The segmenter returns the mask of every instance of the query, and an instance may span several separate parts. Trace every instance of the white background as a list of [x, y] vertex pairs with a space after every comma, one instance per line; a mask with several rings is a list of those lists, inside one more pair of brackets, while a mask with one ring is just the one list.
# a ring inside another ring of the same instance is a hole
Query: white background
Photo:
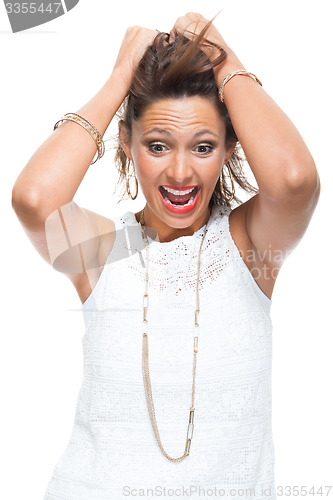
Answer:
[[[276, 457], [276, 484], [282, 486], [323, 486], [333, 484], [332, 441], [332, 290], [332, 221], [332, 80], [332, 4], [330, 0], [248, 0], [212, 1], [185, 0], [181, 2], [83, 0], [69, 13], [45, 25], [12, 35], [3, 3], [0, 7], [1, 93], [1, 183], [2, 268], [1, 272], [2, 294], [0, 351], [1, 409], [0, 417], [1, 467], [0, 497], [7, 500], [36, 500], [42, 498], [55, 463], [63, 452], [70, 436], [82, 374], [81, 338], [84, 332], [79, 299], [70, 281], [52, 269], [36, 252], [27, 238], [11, 207], [11, 189], [18, 175], [39, 145], [52, 133], [54, 123], [67, 112], [75, 112], [101, 88], [112, 70], [122, 38], [128, 25], [140, 25], [169, 32], [177, 17], [189, 11], [199, 12], [209, 19], [225, 6], [214, 23], [248, 70], [258, 75], [267, 91], [298, 127], [316, 162], [322, 185], [321, 198], [304, 238], [285, 263], [280, 273], [273, 293], [271, 314], [274, 327], [273, 388], [273, 428]], [[112, 218], [128, 210], [135, 212], [145, 206], [142, 195], [135, 201], [116, 205], [112, 195], [116, 178], [112, 150], [90, 168], [75, 197], [77, 204]], [[104, 137], [115, 131], [113, 124]]]

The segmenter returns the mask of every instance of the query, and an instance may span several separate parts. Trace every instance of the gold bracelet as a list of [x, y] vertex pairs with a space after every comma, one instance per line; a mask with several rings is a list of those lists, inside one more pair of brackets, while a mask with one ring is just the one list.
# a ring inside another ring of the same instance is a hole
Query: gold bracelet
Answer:
[[87, 119], [76, 113], [66, 113], [54, 126], [54, 130], [63, 122], [67, 120], [74, 122], [80, 125], [87, 130], [95, 142], [97, 149], [97, 156], [95, 160], [91, 164], [93, 164], [104, 155], [105, 151], [105, 145], [101, 135], [97, 129]]
[[238, 70], [233, 72], [226, 75], [223, 79], [220, 85], [219, 90], [219, 97], [222, 103], [224, 102], [224, 98], [223, 93], [225, 84], [232, 78], [237, 75], [243, 75], [252, 77], [261, 87], [263, 85], [262, 84], [260, 80], [252, 73], [248, 72], [245, 70]]

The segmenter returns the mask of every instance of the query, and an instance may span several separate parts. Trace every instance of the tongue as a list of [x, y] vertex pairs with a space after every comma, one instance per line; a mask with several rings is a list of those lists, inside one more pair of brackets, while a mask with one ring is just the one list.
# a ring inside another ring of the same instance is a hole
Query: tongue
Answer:
[[193, 192], [193, 191], [187, 194], [181, 195], [176, 195], [167, 191], [164, 191], [166, 196], [167, 196], [172, 203], [175, 203], [184, 204], [188, 202]]

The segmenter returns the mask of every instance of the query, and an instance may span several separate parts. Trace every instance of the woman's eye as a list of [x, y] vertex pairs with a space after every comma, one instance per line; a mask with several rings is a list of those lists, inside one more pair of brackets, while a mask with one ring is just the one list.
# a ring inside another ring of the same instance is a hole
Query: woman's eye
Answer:
[[195, 148], [195, 149], [198, 153], [203, 154], [203, 155], [211, 153], [213, 151], [213, 147], [210, 145], [200, 145]]
[[150, 144], [148, 147], [149, 151], [154, 152], [152, 153], [158, 154], [162, 153], [165, 149], [164, 150], [165, 146], [164, 145], [159, 143], [154, 143], [156, 144]]
[[[158, 155], [168, 150], [167, 146], [164, 145], [160, 143], [154, 143], [148, 145], [148, 150], [154, 154]], [[193, 149], [202, 156], [210, 154], [213, 150], [214, 148], [212, 145], [208, 144], [202, 144], [198, 146]]]

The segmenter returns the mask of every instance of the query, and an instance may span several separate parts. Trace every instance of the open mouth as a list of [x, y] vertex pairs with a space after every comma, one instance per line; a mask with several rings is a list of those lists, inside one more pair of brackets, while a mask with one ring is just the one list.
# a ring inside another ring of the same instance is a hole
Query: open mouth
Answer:
[[160, 185], [159, 190], [162, 195], [164, 200], [170, 205], [175, 206], [181, 206], [185, 207], [191, 205], [200, 188], [196, 185], [194, 188], [182, 191], [175, 190], [166, 188]]

